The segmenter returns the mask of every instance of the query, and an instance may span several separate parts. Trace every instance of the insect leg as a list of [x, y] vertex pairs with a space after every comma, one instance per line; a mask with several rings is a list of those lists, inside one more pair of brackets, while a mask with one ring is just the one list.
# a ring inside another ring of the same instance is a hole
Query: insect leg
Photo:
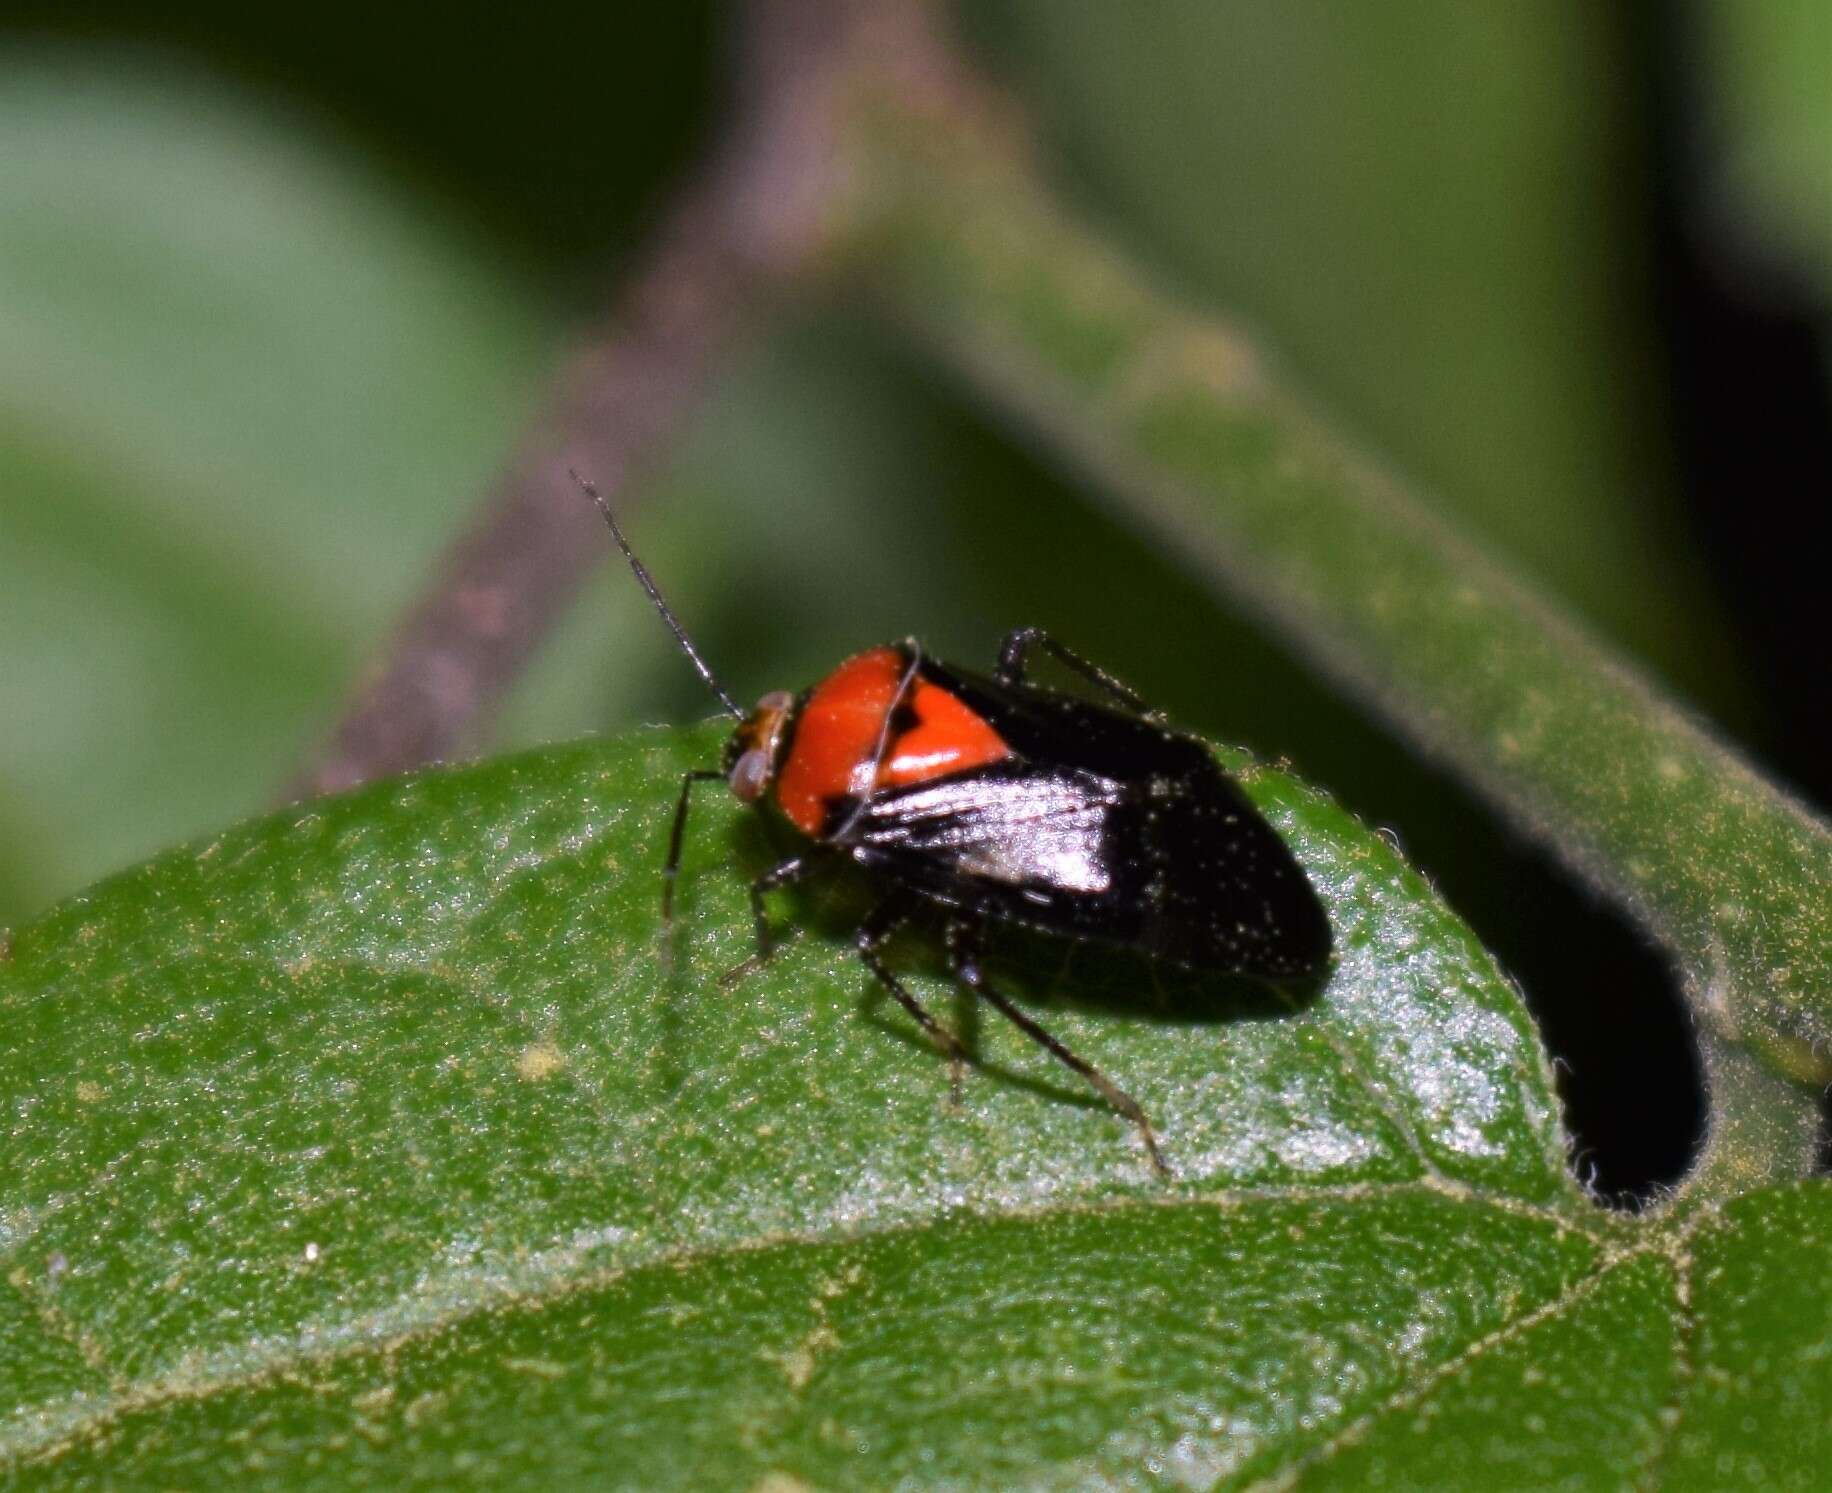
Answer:
[[992, 1005], [1012, 1023], [1100, 1093], [1111, 1107], [1138, 1128], [1155, 1172], [1168, 1179], [1172, 1175], [1159, 1152], [1155, 1132], [1144, 1110], [1132, 1097], [1012, 1003], [987, 980], [979, 964], [976, 928], [966, 922], [951, 922], [947, 931], [947, 944], [956, 975], [975, 994]]
[[722, 987], [731, 985], [766, 962], [772, 950], [766, 899], [770, 893], [795, 884], [818, 871], [825, 861], [815, 853], [791, 857], [779, 862], [753, 881], [749, 889], [756, 939], [756, 952], [724, 974], [719, 982]]
[[959, 1103], [964, 1069], [969, 1056], [958, 1038], [931, 1015], [884, 964], [880, 952], [883, 945], [908, 918], [911, 903], [907, 897], [891, 896], [874, 909], [856, 933], [856, 947], [861, 959], [877, 981], [896, 999], [949, 1061], [951, 1091], [954, 1102]]
[[672, 824], [667, 860], [663, 872], [662, 916], [664, 924], [672, 922], [673, 892], [682, 857], [683, 841], [692, 788], [698, 782], [724, 779], [724, 774], [716, 770], [693, 770], [684, 775]]
[[1130, 710], [1149, 720], [1161, 720], [1161, 713], [1153, 709], [1131, 688], [1089, 660], [1058, 642], [1040, 627], [1024, 627], [1007, 634], [1001, 648], [996, 677], [1001, 684], [1012, 686], [1025, 684], [1028, 651], [1034, 646], [1042, 649], [1061, 663], [1113, 697]]

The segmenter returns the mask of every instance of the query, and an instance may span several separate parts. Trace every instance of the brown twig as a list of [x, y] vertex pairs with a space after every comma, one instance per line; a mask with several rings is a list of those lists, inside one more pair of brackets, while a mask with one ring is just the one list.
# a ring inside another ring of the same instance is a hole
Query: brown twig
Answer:
[[841, 173], [834, 131], [845, 70], [885, 48], [887, 15], [902, 8], [898, 0], [754, 0], [740, 28], [732, 123], [723, 149], [665, 219], [656, 242], [630, 281], [608, 330], [566, 362], [538, 419], [355, 694], [322, 755], [291, 785], [290, 798], [322, 793], [464, 753], [605, 550], [596, 516], [567, 473], [575, 468], [615, 495], [656, 460], [695, 409], [713, 373], [760, 308], [817, 255]]

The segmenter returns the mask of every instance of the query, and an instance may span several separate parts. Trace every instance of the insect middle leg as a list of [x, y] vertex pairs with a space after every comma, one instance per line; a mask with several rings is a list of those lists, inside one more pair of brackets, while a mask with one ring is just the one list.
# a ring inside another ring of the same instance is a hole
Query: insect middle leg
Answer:
[[766, 898], [772, 893], [804, 880], [824, 867], [825, 858], [817, 854], [803, 854], [782, 860], [754, 880], [749, 889], [756, 943], [755, 952], [721, 976], [720, 986], [729, 986], [766, 963], [774, 947], [770, 932]]
[[996, 676], [1001, 685], [1015, 686], [1025, 684], [1030, 648], [1038, 647], [1137, 714], [1148, 720], [1159, 720], [1163, 716], [1127, 685], [1083, 656], [1057, 641], [1040, 627], [1024, 627], [1009, 633], [1002, 644]]
[[1015, 1005], [988, 981], [979, 963], [978, 928], [969, 922], [955, 921], [948, 925], [946, 940], [956, 977], [979, 997], [987, 1001], [1030, 1038], [1098, 1091], [1111, 1107], [1138, 1129], [1155, 1172], [1167, 1179], [1173, 1176], [1159, 1151], [1154, 1130], [1141, 1105], [1092, 1064], [1086, 1061]]
[[893, 996], [949, 1061], [952, 1102], [959, 1103], [968, 1053], [958, 1038], [938, 1021], [897, 978], [883, 962], [880, 949], [909, 917], [912, 904], [906, 896], [891, 896], [878, 905], [860, 926], [856, 935], [856, 947], [862, 961], [880, 985]]

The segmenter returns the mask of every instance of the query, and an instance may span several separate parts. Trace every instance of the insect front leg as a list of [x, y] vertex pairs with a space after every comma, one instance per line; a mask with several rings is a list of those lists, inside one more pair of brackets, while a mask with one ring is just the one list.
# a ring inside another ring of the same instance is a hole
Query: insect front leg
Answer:
[[1100, 1093], [1110, 1106], [1138, 1129], [1155, 1172], [1168, 1180], [1172, 1175], [1159, 1150], [1154, 1130], [1141, 1105], [1093, 1065], [1086, 1061], [1011, 1002], [988, 981], [979, 963], [978, 930], [973, 924], [957, 921], [949, 923], [946, 940], [956, 976], [977, 996], [987, 1001], [1024, 1033]]
[[896, 999], [949, 1061], [952, 1103], [959, 1104], [968, 1054], [958, 1038], [938, 1021], [904, 986], [883, 962], [880, 949], [909, 917], [911, 902], [907, 897], [893, 896], [883, 902], [869, 915], [856, 933], [856, 947], [861, 959], [877, 981]]
[[1028, 656], [1031, 647], [1038, 647], [1144, 719], [1155, 721], [1163, 719], [1162, 713], [1152, 708], [1133, 690], [1101, 667], [1057, 641], [1041, 628], [1025, 627], [1009, 633], [1002, 644], [996, 676], [999, 683], [1009, 686], [1020, 686], [1027, 682]]
[[696, 783], [715, 780], [724, 782], [724, 775], [720, 770], [691, 770], [684, 775], [671, 828], [668, 854], [663, 873], [662, 918], [664, 925], [672, 923], [673, 892], [682, 857], [684, 837], [692, 790]]

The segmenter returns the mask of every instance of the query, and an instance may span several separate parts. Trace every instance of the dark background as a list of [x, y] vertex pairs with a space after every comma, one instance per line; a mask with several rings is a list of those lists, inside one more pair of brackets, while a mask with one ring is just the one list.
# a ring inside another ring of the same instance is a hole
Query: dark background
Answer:
[[[191, 5], [11, 5], [0, 20], [0, 174], [1, 393], [0, 614], [12, 666], [0, 683], [0, 919], [11, 919], [158, 845], [261, 807], [332, 720], [338, 699], [513, 437], [570, 328], [599, 311], [653, 216], [716, 130], [729, 33], [723, 6], [527, 7], [491, 28], [376, 18], [373, 8]], [[1832, 108], [1798, 107], [1819, 38], [1785, 6], [1376, 6], [1169, 4], [1145, 27], [1104, 6], [1005, 0], [971, 8], [970, 46], [1020, 102], [1065, 191], [1174, 289], [1240, 319], [1351, 434], [1389, 459], [1812, 800], [1832, 801], [1832, 741], [1820, 591], [1828, 551], [1827, 292], [1832, 276]], [[745, 355], [639, 518], [638, 542], [738, 694], [801, 685], [860, 643], [913, 631], [960, 658], [984, 657], [1008, 625], [1046, 623], [1195, 727], [1292, 760], [1402, 842], [1523, 982], [1564, 1073], [1584, 1165], [1611, 1194], [1642, 1193], [1679, 1175], [1698, 1138], [1699, 1096], [1684, 1022], [1662, 966], [1632, 931], [1448, 780], [1408, 756], [1017, 444], [933, 369], [845, 309], [805, 309]], [[503, 745], [706, 712], [706, 700], [622, 579], [606, 573], [501, 722]]]

